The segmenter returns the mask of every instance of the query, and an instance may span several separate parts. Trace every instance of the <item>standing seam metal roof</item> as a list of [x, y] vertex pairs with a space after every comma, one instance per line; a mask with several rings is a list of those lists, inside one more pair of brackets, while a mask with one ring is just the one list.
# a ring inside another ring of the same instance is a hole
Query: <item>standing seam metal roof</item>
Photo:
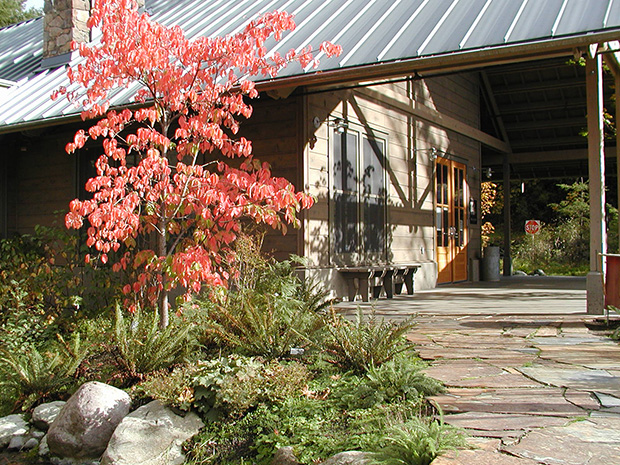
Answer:
[[[302, 69], [297, 63], [280, 72], [279, 78], [301, 78], [308, 75], [450, 54], [477, 51], [512, 45], [525, 44], [570, 37], [581, 37], [600, 32], [609, 32], [620, 40], [620, 0], [394, 0], [390, 2], [379, 0], [243, 0], [232, 3], [228, 0], [147, 0], [147, 10], [156, 21], [168, 26], [177, 25], [183, 28], [189, 38], [205, 35], [211, 36], [235, 33], [259, 14], [275, 10], [285, 10], [295, 15], [297, 28], [278, 43], [272, 40], [266, 44], [271, 53], [277, 51], [283, 54], [293, 47], [298, 50], [309, 44], [316, 46], [324, 39], [340, 44], [344, 50], [341, 56], [327, 59], [319, 52], [317, 57], [322, 59], [318, 69]], [[66, 102], [50, 102], [50, 93], [66, 82], [65, 68], [41, 70], [43, 31], [43, 19], [37, 19], [0, 29], [0, 80], [18, 81], [12, 88], [0, 91], [0, 128], [37, 122], [42, 120], [78, 114], [78, 110]], [[121, 89], [112, 100], [113, 105], [127, 104], [133, 89]], [[72, 65], [81, 58], [75, 57]]]

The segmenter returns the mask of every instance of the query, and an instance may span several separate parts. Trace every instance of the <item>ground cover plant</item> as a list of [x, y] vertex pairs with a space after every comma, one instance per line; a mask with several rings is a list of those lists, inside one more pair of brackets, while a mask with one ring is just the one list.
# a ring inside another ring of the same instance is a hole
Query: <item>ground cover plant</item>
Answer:
[[[314, 463], [344, 450], [368, 451], [379, 464], [406, 457], [405, 464], [425, 464], [440, 451], [463, 444], [462, 434], [433, 418], [437, 415], [425, 398], [442, 390], [441, 384], [421, 373], [425, 366], [404, 337], [415, 321], [388, 322], [371, 313], [348, 320], [331, 309], [325, 293], [300, 279], [293, 261], [277, 262], [260, 254], [260, 239], [243, 238], [235, 253], [252, 267], [242, 268], [229, 289], [216, 288], [197, 297], [172, 316], [168, 328], [160, 330], [156, 312], [140, 311], [130, 315], [121, 307], [97, 317], [83, 317], [72, 328], [73, 337], [66, 340], [60, 335], [45, 337], [34, 348], [16, 356], [3, 352], [0, 363], [5, 391], [11, 392], [4, 411], [26, 410], [43, 401], [67, 398], [84, 380], [99, 380], [128, 390], [137, 405], [156, 399], [180, 411], [197, 411], [207, 424], [203, 431], [186, 445], [187, 464], [269, 463], [278, 448], [291, 445], [302, 464]], [[239, 303], [241, 299], [271, 307], [268, 324], [256, 315], [263, 307], [257, 305], [249, 314]], [[214, 310], [224, 306], [229, 317]]]

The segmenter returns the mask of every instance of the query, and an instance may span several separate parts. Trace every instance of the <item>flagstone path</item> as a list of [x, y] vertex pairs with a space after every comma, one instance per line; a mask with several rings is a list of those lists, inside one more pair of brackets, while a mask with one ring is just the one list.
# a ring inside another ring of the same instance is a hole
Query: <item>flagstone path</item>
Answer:
[[588, 330], [583, 324], [585, 314], [559, 315], [526, 314], [518, 315], [445, 315], [437, 314], [419, 314], [419, 323], [409, 338], [418, 345], [421, 357], [431, 362], [427, 374], [444, 382], [448, 388], [446, 393], [433, 397], [432, 401], [442, 409], [446, 423], [466, 429], [475, 448], [448, 454], [435, 460], [432, 465], [603, 465], [620, 464], [620, 346], [603, 335]]

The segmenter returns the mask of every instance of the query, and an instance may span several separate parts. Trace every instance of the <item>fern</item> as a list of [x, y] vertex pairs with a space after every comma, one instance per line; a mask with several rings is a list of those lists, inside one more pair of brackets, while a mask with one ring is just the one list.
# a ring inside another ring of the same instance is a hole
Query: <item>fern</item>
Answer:
[[379, 320], [373, 310], [369, 318], [365, 320], [361, 309], [358, 308], [357, 319], [353, 322], [346, 320], [332, 309], [327, 318], [326, 328], [331, 336], [325, 341], [325, 351], [330, 362], [346, 370], [352, 370], [359, 373], [368, 371], [373, 367], [379, 366], [392, 359], [397, 355], [413, 347], [404, 340], [404, 335], [411, 330], [416, 323], [412, 317], [400, 323], [387, 322], [383, 319]]
[[61, 396], [72, 388], [75, 382], [74, 376], [78, 367], [89, 351], [82, 345], [79, 332], [67, 343], [62, 337], [58, 335], [59, 343], [51, 345], [48, 349], [44, 350], [31, 345], [20, 352], [11, 352], [3, 350], [0, 356], [0, 370], [1, 376], [0, 385], [14, 394], [15, 406], [26, 410], [38, 403], [55, 396]]
[[428, 465], [440, 454], [448, 450], [453, 450], [467, 445], [463, 433], [455, 428], [445, 424], [440, 420], [427, 421], [415, 418], [393, 427], [388, 430], [384, 446], [372, 456], [371, 463], [375, 465]]
[[184, 360], [188, 353], [196, 346], [191, 334], [189, 325], [181, 325], [177, 322], [171, 322], [167, 328], [161, 330], [158, 325], [158, 319], [156, 313], [150, 316], [144, 315], [139, 309], [130, 320], [126, 321], [120, 306], [117, 304], [114, 331], [114, 344], [118, 352], [117, 358], [120, 366], [129, 378], [142, 379], [146, 374], [169, 367]]

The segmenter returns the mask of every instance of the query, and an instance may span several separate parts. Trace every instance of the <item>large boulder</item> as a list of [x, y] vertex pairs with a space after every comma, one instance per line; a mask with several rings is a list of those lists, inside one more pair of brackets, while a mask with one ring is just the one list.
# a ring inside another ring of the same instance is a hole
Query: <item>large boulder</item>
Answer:
[[51, 455], [76, 459], [98, 458], [105, 450], [114, 431], [125, 416], [129, 413], [131, 401], [129, 395], [121, 390], [99, 382], [89, 382], [82, 385], [67, 402], [51, 425], [48, 432], [47, 441]]
[[359, 451], [346, 451], [337, 454], [331, 457], [324, 461], [321, 465], [368, 465], [370, 457], [368, 453], [363, 452]]
[[114, 433], [102, 458], [101, 465], [180, 465], [185, 461], [181, 446], [183, 442], [195, 435], [204, 425], [195, 413], [189, 413], [183, 417], [176, 414], [158, 401], [153, 401], [125, 417]]
[[0, 418], [0, 449], [6, 448], [14, 437], [25, 436], [28, 432], [28, 424], [24, 419], [23, 415], [15, 414]]
[[34, 408], [32, 415], [32, 422], [35, 427], [43, 431], [47, 431], [52, 423], [58, 415], [66, 402], [62, 401], [56, 401], [48, 403], [42, 404]]

